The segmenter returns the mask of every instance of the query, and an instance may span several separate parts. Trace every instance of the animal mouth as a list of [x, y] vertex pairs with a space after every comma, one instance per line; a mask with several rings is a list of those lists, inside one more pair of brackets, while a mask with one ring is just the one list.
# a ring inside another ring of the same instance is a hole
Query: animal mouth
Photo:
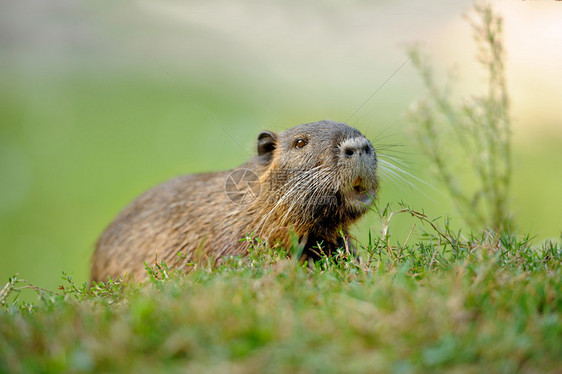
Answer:
[[353, 184], [353, 189], [357, 194], [361, 194], [366, 192], [366, 190], [363, 184], [361, 183], [363, 182], [361, 178], [362, 177], [358, 177]]
[[371, 204], [372, 200], [371, 199], [374, 195], [374, 191], [368, 190], [364, 181], [360, 176], [352, 183], [352, 189], [348, 195], [352, 199], [364, 204]]

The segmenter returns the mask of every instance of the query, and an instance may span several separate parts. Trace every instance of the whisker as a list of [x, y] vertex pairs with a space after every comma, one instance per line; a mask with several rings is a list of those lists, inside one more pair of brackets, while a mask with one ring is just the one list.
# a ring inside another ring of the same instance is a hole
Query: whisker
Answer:
[[[406, 172], [399, 168], [394, 165], [388, 163], [387, 161], [381, 160], [381, 167], [384, 168], [387, 167], [385, 171], [395, 177], [399, 179], [407, 184], [415, 190], [436, 204], [440, 204], [438, 202], [424, 192], [414, 184], [407, 179], [398, 172], [394, 170], [397, 170], [403, 172], [407, 175], [435, 189], [437, 192], [442, 193], [436, 189], [432, 186]], [[387, 166], [392, 166], [388, 168]]]
[[258, 225], [257, 232], [261, 232], [267, 221], [271, 215], [277, 208], [281, 203], [290, 198], [297, 189], [306, 181], [310, 174], [316, 172], [322, 166], [318, 166], [304, 171], [298, 175], [296, 180], [291, 178], [287, 178], [289, 179], [279, 188], [283, 188], [291, 184], [293, 185], [285, 192], [279, 199], [277, 203], [272, 207], [267, 215], [262, 219]]
[[[397, 172], [397, 174], [401, 173], [409, 177], [414, 179], [419, 182], [431, 188], [437, 192], [443, 195], [444, 195], [443, 192], [438, 189], [431, 184], [415, 176], [394, 164], [390, 163], [390, 162], [383, 159], [379, 159], [379, 162], [385, 166], [392, 168], [393, 170]], [[404, 165], [403, 162], [402, 165]]]

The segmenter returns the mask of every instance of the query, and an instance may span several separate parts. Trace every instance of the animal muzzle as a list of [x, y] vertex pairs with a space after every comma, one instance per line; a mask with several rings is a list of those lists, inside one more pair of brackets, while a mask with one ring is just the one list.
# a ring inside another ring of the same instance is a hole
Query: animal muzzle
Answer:
[[340, 143], [339, 150], [340, 148], [340, 162], [351, 166], [355, 169], [357, 177], [365, 178], [369, 179], [369, 177], [375, 174], [377, 164], [377, 160], [375, 151], [369, 140], [363, 137], [354, 137], [346, 139]]

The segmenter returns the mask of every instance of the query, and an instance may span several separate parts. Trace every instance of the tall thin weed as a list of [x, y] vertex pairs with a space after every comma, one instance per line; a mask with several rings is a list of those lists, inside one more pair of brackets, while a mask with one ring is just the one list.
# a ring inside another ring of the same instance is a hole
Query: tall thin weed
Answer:
[[504, 65], [505, 54], [502, 39], [502, 19], [488, 3], [478, 2], [467, 16], [472, 28], [474, 37], [478, 47], [477, 61], [487, 72], [487, 90], [485, 94], [465, 99], [459, 104], [455, 103], [447, 87], [442, 88], [437, 84], [432, 70], [425, 56], [418, 46], [411, 47], [408, 52], [423, 81], [427, 94], [425, 98], [417, 101], [407, 115], [408, 120], [414, 125], [416, 140], [435, 167], [436, 172], [468, 226], [474, 229], [487, 228], [496, 231], [509, 230], [512, 225], [509, 210], [509, 190], [512, 173], [509, 104]]

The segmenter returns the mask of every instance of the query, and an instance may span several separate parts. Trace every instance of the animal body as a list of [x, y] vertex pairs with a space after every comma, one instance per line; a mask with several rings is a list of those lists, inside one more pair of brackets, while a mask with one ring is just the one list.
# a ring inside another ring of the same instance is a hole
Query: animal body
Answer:
[[313, 259], [323, 254], [330, 255], [336, 248], [347, 246], [349, 226], [366, 213], [376, 194], [378, 186], [377, 169], [377, 158], [374, 147], [358, 130], [343, 123], [328, 121], [322, 121], [297, 126], [279, 133], [264, 131], [257, 138], [257, 155], [236, 169], [221, 172], [187, 175], [175, 178], [154, 187], [137, 198], [120, 213], [99, 238], [92, 260], [91, 281], [104, 281], [110, 276], [115, 279], [124, 275], [139, 280], [146, 278], [145, 262], [152, 263], [156, 258], [176, 265], [179, 251], [186, 262], [204, 256], [219, 261], [226, 256], [247, 254], [250, 242], [241, 240], [249, 235], [261, 238], [271, 244], [289, 248], [292, 235], [296, 235], [303, 250], [303, 255]]

